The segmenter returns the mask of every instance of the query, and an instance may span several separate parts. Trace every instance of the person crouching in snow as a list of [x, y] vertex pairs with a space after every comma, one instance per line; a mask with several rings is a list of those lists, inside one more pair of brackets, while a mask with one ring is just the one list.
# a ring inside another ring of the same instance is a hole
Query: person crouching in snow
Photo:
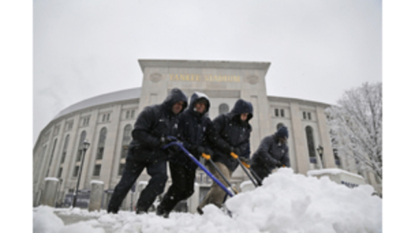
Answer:
[[[236, 169], [239, 164], [237, 160], [230, 155], [232, 151], [243, 161], [249, 160], [250, 150], [250, 135], [252, 128], [248, 122], [253, 116], [253, 108], [251, 103], [241, 99], [238, 99], [230, 113], [220, 115], [213, 120], [214, 130], [214, 134], [208, 138], [214, 151], [212, 158], [212, 160], [228, 181], [230, 179], [232, 174]], [[208, 204], [214, 204], [220, 209], [224, 200], [226, 193], [218, 184], [213, 183], [205, 198], [198, 207], [197, 210], [201, 215], [203, 213], [202, 208]], [[211, 164], [208, 164], [208, 168], [211, 172], [223, 185], [225, 182], [222, 177]]]
[[[253, 154], [252, 158], [251, 169], [255, 172], [254, 176], [258, 182], [259, 185], [261, 185], [261, 181], [270, 174], [271, 174], [273, 169], [283, 167], [290, 167], [289, 150], [287, 144], [288, 135], [288, 131], [286, 127], [282, 126], [272, 135], [265, 137], [261, 142], [256, 152]], [[261, 180], [260, 181], [256, 175], [258, 175]]]
[[[207, 140], [208, 135], [213, 133], [213, 126], [211, 120], [205, 115], [209, 110], [210, 104], [208, 96], [199, 92], [195, 92], [191, 97], [189, 107], [181, 114], [179, 118], [178, 133], [177, 137], [183, 142], [183, 146], [197, 159], [201, 157], [202, 153], [212, 155], [212, 151], [209, 147]], [[177, 203], [190, 197], [194, 192], [194, 184], [197, 166], [184, 152], [180, 150], [170, 158], [169, 163], [172, 181], [172, 184], [163, 198], [157, 209], [156, 214], [167, 218], [169, 214], [176, 205]]]
[[136, 214], [146, 213], [158, 195], [164, 191], [165, 184], [167, 180], [167, 169], [166, 164], [169, 151], [161, 148], [170, 140], [166, 136], [176, 135], [178, 128], [178, 117], [187, 105], [187, 97], [179, 88], [173, 88], [162, 104], [154, 105], [145, 107], [136, 120], [132, 134], [133, 139], [129, 146], [126, 160], [126, 164], [119, 182], [116, 186], [107, 208], [108, 213], [117, 213], [123, 200], [144, 169], [146, 168], [148, 173], [151, 177], [147, 185], [142, 191], [136, 205]]

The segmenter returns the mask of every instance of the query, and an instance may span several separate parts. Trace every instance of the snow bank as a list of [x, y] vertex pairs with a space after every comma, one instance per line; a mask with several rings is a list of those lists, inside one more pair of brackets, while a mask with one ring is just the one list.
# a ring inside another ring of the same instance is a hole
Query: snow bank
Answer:
[[89, 220], [67, 225], [53, 213], [53, 209], [46, 207], [40, 207], [34, 210], [34, 232], [113, 232], [194, 232], [211, 233], [224, 232], [228, 233], [235, 232], [310, 233], [347, 233], [364, 232], [377, 233], [382, 232], [382, 200], [376, 196], [371, 196], [373, 188], [365, 184], [353, 189], [335, 183], [324, 177], [320, 179], [294, 174], [291, 168], [283, 168], [264, 180], [263, 186], [251, 191], [236, 195], [225, 203], [232, 212], [232, 218], [212, 205], [204, 207], [204, 215], [184, 213], [171, 213], [169, 220], [157, 216], [153, 213], [136, 216], [133, 212], [121, 211], [117, 214], [108, 214], [104, 211], [90, 213], [85, 210], [78, 209], [61, 211], [60, 215], [72, 215], [81, 219], [90, 216]]
[[54, 209], [50, 207], [46, 206], [41, 206], [34, 209], [33, 220], [33, 233], [71, 233], [75, 232], [80, 233], [104, 233], [105, 231], [101, 228], [93, 228], [90, 223], [82, 221], [75, 224], [67, 225], [65, 226], [62, 220], [54, 213]]
[[331, 168], [333, 169], [327, 169], [311, 170], [307, 172], [307, 175], [312, 176], [327, 174], [339, 174], [343, 173], [348, 175], [353, 176], [360, 179], [363, 179], [363, 177], [357, 174], [352, 173], [347, 171], [335, 168]]
[[334, 232], [382, 232], [382, 203], [379, 197], [370, 195], [374, 192], [372, 187], [368, 185], [362, 185], [353, 189], [347, 188], [346, 186], [337, 184], [326, 177], [320, 179], [293, 174], [292, 169], [285, 168], [278, 171], [268, 178], [264, 180], [263, 186], [247, 193], [242, 193], [227, 201], [227, 206], [234, 214], [234, 219], [242, 223], [252, 225], [261, 231], [280, 232]]

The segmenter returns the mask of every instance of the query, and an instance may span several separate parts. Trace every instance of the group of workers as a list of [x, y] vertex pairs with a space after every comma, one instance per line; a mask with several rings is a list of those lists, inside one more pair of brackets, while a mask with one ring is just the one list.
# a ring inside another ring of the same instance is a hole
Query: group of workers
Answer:
[[[249, 169], [258, 185], [276, 168], [290, 166], [287, 143], [288, 131], [285, 126], [280, 127], [275, 133], [262, 139], [258, 148], [251, 158], [250, 137], [252, 128], [249, 122], [253, 117], [253, 107], [251, 103], [242, 99], [237, 100], [231, 111], [217, 116], [213, 121], [207, 116], [210, 106], [209, 97], [202, 92], [193, 92], [188, 105], [187, 97], [180, 89], [174, 88], [169, 93], [163, 103], [145, 107], [139, 115], [135, 123], [122, 176], [115, 188], [107, 208], [108, 213], [117, 213], [124, 199], [135, 182], [145, 168], [151, 178], [146, 186], [141, 192], [135, 208], [137, 214], [147, 213], [157, 196], [163, 193], [167, 179], [167, 161], [169, 165], [172, 183], [163, 197], [156, 210], [156, 214], [167, 218], [178, 202], [188, 199], [193, 193], [197, 165], [184, 150], [177, 146], [167, 146], [172, 142], [179, 140], [181, 144], [191, 155], [198, 160], [202, 157], [212, 159], [206, 165], [210, 172], [215, 177], [223, 184], [231, 179], [233, 173], [240, 164], [248, 165]], [[227, 193], [214, 181], [206, 196], [197, 208], [198, 214], [203, 214], [203, 207], [209, 204], [213, 204], [221, 208]]]

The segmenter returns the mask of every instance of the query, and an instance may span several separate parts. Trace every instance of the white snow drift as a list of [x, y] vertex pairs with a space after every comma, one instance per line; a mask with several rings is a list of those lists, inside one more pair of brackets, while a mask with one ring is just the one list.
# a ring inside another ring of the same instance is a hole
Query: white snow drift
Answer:
[[[169, 220], [157, 216], [153, 213], [141, 215], [121, 210], [118, 214], [107, 214], [105, 210], [90, 213], [86, 210], [74, 209], [55, 209], [43, 206], [34, 209], [33, 219], [34, 233], [61, 232], [93, 233], [110, 232], [200, 232], [213, 233], [222, 232], [226, 233], [237, 232], [313, 233], [347, 233], [364, 232], [377, 233], [382, 232], [382, 200], [376, 196], [372, 196], [373, 188], [367, 184], [351, 189], [335, 183], [324, 177], [319, 179], [293, 173], [291, 168], [283, 168], [264, 180], [263, 186], [251, 191], [239, 194], [227, 200], [226, 205], [232, 212], [232, 218], [212, 205], [204, 207], [204, 215], [184, 213], [171, 213]], [[81, 219], [88, 219], [73, 224], [65, 225], [58, 216], [69, 216]]]

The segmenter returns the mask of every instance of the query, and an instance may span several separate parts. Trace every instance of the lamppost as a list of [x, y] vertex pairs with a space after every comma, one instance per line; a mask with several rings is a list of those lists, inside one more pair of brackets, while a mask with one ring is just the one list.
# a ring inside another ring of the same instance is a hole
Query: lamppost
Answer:
[[76, 205], [78, 191], [81, 175], [84, 161], [85, 155], [86, 152], [90, 145], [90, 144], [86, 139], [83, 143], [82, 156], [81, 162], [78, 174], [77, 184], [75, 190], [73, 198], [72, 207], [75, 207]]
[[323, 152], [324, 150], [322, 146], [320, 144], [319, 147], [316, 149], [319, 155], [321, 160], [322, 167], [323, 169]]

